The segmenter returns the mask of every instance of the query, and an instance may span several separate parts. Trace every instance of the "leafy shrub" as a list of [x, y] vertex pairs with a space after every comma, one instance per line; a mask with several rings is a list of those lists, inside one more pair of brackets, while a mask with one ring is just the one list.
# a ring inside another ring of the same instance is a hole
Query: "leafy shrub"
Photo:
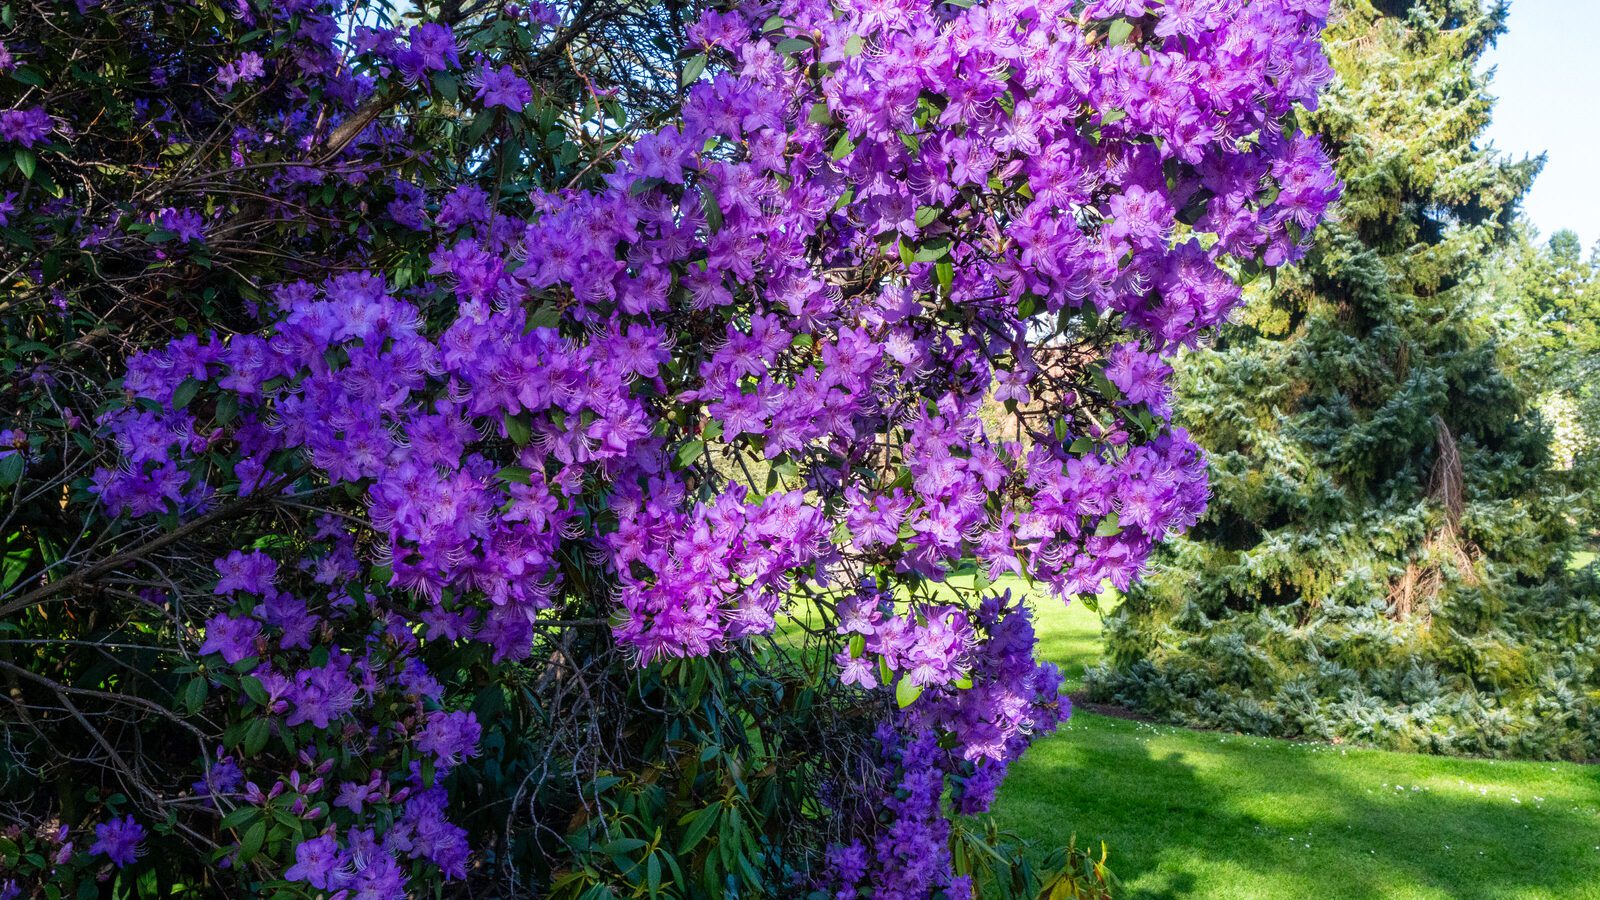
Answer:
[[[1135, 579], [1155, 543], [1194, 521], [1207, 495], [1198, 449], [1168, 421], [1166, 358], [1221, 321], [1247, 279], [1296, 257], [1337, 189], [1319, 145], [1292, 128], [1325, 79], [1319, 2], [1243, 0], [1185, 12], [1132, 3], [831, 5], [811, 0], [710, 10], [631, 4], [364, 3], [85, 3], [5, 13], [6, 266], [21, 282], [1, 304], [6, 343], [4, 654], [11, 693], [0, 787], [9, 815], [5, 892], [309, 896], [483, 895], [953, 897], [1005, 881], [1022, 891], [1103, 891], [1105, 862], [1070, 853], [1056, 874], [1007, 863], [979, 874], [957, 824], [985, 810], [1011, 761], [1066, 713], [1056, 670], [1036, 660], [1028, 606], [986, 581], [1012, 570], [1068, 596]], [[1008, 405], [1026, 441], [987, 434], [978, 413], [988, 396]], [[954, 572], [982, 574], [972, 591], [932, 590]]]

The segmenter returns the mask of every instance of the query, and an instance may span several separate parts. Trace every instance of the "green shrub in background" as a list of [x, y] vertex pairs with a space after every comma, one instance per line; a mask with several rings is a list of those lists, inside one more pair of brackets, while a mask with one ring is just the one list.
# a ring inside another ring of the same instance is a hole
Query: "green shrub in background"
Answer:
[[1537, 172], [1538, 161], [1507, 162], [1477, 144], [1493, 109], [1480, 59], [1504, 26], [1506, 5], [1472, 0], [1346, 1], [1327, 37], [1340, 80], [1312, 121], [1338, 156], [1347, 191], [1339, 221], [1319, 234], [1313, 256], [1256, 298], [1214, 351], [1190, 354], [1180, 367], [1179, 416], [1212, 455], [1214, 500], [1205, 521], [1162, 553], [1159, 571], [1108, 618], [1108, 658], [1087, 677], [1092, 695], [1188, 724], [1434, 752], [1578, 759], [1600, 756], [1600, 595], [1593, 572], [1569, 572], [1596, 494], [1591, 465], [1556, 466], [1548, 428], [1533, 405], [1526, 372], [1507, 363], [1502, 329], [1486, 323], [1494, 259], [1512, 235], [1517, 202]]

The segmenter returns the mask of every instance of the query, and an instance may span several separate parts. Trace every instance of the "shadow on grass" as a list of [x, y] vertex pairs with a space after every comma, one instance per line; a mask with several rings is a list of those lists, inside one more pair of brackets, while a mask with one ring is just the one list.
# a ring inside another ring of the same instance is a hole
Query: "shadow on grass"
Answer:
[[1108, 842], [1113, 869], [1132, 898], [1223, 897], [1464, 897], [1600, 897], [1600, 788], [1600, 771], [1454, 760], [1269, 742], [1082, 715], [1069, 732], [1041, 743], [1013, 770], [996, 811], [1002, 825], [1046, 847], [1064, 843], [1076, 832], [1081, 843]]

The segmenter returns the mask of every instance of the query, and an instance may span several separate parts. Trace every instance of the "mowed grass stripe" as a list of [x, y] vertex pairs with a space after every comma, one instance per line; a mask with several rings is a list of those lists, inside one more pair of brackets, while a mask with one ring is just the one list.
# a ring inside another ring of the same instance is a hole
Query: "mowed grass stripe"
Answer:
[[[1106, 840], [1129, 898], [1600, 898], [1600, 767], [1567, 764], [1456, 759], [1238, 736], [1119, 719], [1080, 711], [1060, 733], [1037, 743], [1011, 773], [994, 811], [1004, 827], [1044, 848], [1065, 843], [1075, 833], [1080, 842]], [[1061, 664], [1074, 685], [1099, 653], [1098, 618], [1087, 609], [1040, 600], [1038, 627], [1043, 655]]]

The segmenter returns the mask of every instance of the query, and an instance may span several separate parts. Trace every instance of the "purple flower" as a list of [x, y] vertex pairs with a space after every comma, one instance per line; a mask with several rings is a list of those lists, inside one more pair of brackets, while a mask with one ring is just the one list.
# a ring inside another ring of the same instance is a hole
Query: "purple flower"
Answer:
[[442, 788], [435, 787], [418, 793], [408, 800], [400, 823], [406, 837], [397, 844], [397, 848], [407, 850], [414, 858], [426, 858], [439, 866], [448, 879], [465, 879], [470, 853], [464, 830], [448, 821], [446, 814], [447, 795]]
[[450, 27], [441, 23], [430, 22], [410, 28], [411, 49], [417, 54], [420, 67], [424, 70], [432, 71], [458, 68], [460, 64], [454, 35]]
[[481, 728], [474, 713], [467, 711], [436, 711], [430, 714], [427, 724], [417, 738], [416, 745], [420, 751], [433, 754], [442, 766], [453, 766], [464, 758], [476, 756], [478, 742], [481, 736]]
[[395, 186], [395, 199], [389, 202], [386, 208], [389, 217], [397, 224], [414, 231], [428, 231], [428, 225], [424, 203], [425, 195], [421, 188], [408, 182], [398, 182]]
[[531, 24], [539, 25], [549, 28], [558, 27], [561, 23], [559, 10], [554, 6], [541, 0], [531, 0], [527, 8], [527, 16]]
[[511, 66], [502, 64], [497, 70], [485, 63], [477, 75], [478, 90], [475, 95], [486, 107], [500, 106], [515, 112], [521, 112], [532, 99], [532, 88], [526, 81], [516, 75]]
[[90, 855], [105, 855], [114, 866], [121, 868], [135, 861], [143, 852], [141, 846], [144, 836], [144, 830], [131, 815], [94, 826], [96, 839], [89, 849]]
[[204, 240], [204, 220], [197, 211], [190, 209], [164, 208], [158, 213], [158, 223], [162, 229], [173, 233], [173, 239], [180, 244]]
[[0, 112], [0, 139], [29, 148], [40, 142], [54, 130], [54, 125], [49, 116], [42, 107], [37, 106], [24, 109], [13, 109]]
[[325, 666], [299, 670], [295, 675], [287, 696], [291, 711], [285, 723], [291, 727], [308, 722], [319, 728], [327, 729], [331, 722], [352, 710], [358, 695], [357, 685], [350, 679], [346, 667], [335, 661]]
[[341, 851], [333, 834], [327, 833], [298, 844], [295, 848], [295, 863], [283, 872], [284, 880], [305, 882], [319, 890], [338, 890], [347, 885], [351, 878], [349, 862]]
[[407, 879], [404, 871], [399, 862], [386, 853], [375, 859], [359, 872], [354, 881], [355, 892], [352, 900], [406, 900], [410, 895], [407, 891]]
[[198, 651], [202, 655], [219, 653], [229, 665], [256, 655], [257, 651], [255, 642], [261, 631], [261, 624], [252, 618], [235, 618], [227, 614], [220, 614], [207, 621], [205, 639]]
[[230, 552], [227, 557], [215, 561], [215, 568], [220, 577], [213, 591], [218, 595], [239, 592], [260, 596], [266, 596], [275, 592], [276, 562], [266, 553], [259, 551], [235, 551]]
[[192, 784], [191, 789], [195, 794], [209, 797], [236, 793], [243, 783], [244, 775], [236, 760], [230, 756], [223, 756], [210, 765], [203, 780]]
[[1159, 356], [1143, 352], [1134, 343], [1125, 343], [1116, 347], [1110, 355], [1105, 372], [1107, 379], [1121, 391], [1126, 404], [1147, 404], [1155, 415], [1166, 418], [1170, 415], [1168, 401], [1170, 389], [1167, 382], [1173, 371]]
[[258, 80], [265, 75], [264, 62], [260, 55], [251, 51], [246, 51], [236, 60], [219, 67], [216, 74], [217, 82], [229, 91], [240, 82], [248, 83]]
[[869, 690], [876, 688], [878, 684], [875, 674], [876, 667], [870, 659], [863, 657], [852, 657], [847, 651], [835, 655], [835, 661], [840, 667], [841, 671], [840, 678], [843, 683], [856, 685], [864, 689]]

